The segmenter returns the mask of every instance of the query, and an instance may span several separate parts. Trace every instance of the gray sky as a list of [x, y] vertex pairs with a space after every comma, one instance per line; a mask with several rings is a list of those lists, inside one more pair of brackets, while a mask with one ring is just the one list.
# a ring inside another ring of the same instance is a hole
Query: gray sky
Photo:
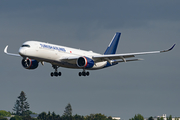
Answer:
[[[15, 102], [21, 91], [26, 93], [30, 106], [30, 110], [37, 113], [53, 111], [57, 114], [62, 115], [67, 104], [71, 103], [73, 110], [73, 114], [88, 115], [92, 113], [101, 113], [110, 116], [119, 116], [123, 119], [128, 119], [139, 113], [146, 117], [165, 114], [175, 116], [179, 116], [180, 101], [180, 97], [179, 93], [180, 89], [180, 62], [179, 52], [180, 24], [180, 0], [135, 0], [105, 0], [101, 1], [93, 0], [89, 1], [79, 0], [60, 1], [54, 0], [33, 0], [29, 1], [19, 0], [0, 0], [0, 43], [1, 53], [0, 74], [1, 78], [0, 91], [1, 100], [0, 105], [0, 110], [12, 111]], [[18, 53], [18, 50], [22, 43], [28, 40], [37, 40], [87, 50], [93, 50], [94, 52], [103, 53], [115, 33], [116, 32], [122, 32], [118, 48], [117, 53], [140, 52], [156, 50], [162, 50], [170, 48], [176, 42], [175, 48], [170, 52], [166, 53], [141, 56], [137, 56], [137, 58], [142, 58], [146, 60], [138, 62], [120, 63], [119, 65], [101, 70], [90, 71], [90, 77], [79, 77], [78, 74], [81, 70], [68, 69], [64, 68], [58, 68], [63, 73], [62, 77], [50, 77], [50, 72], [54, 71], [49, 63], [46, 63], [45, 66], [40, 65], [36, 70], [27, 70], [22, 67], [21, 63], [22, 57], [7, 56], [3, 52], [4, 46], [9, 45], [9, 52]]]

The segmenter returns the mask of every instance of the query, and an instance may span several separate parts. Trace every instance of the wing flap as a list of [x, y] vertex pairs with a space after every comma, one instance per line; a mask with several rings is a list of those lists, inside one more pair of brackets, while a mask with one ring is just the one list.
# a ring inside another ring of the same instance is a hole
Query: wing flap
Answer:
[[[126, 60], [126, 62], [136, 61], [140, 61], [144, 59], [128, 59], [130, 60]], [[125, 62], [123, 60], [117, 60], [113, 62], [111, 63], [116, 63]]]
[[127, 58], [131, 58], [136, 56], [132, 55], [126, 55], [116, 54], [113, 54], [109, 55], [102, 55], [94, 56], [92, 57], [94, 61], [95, 59], [96, 62], [107, 61], [107, 58], [109, 60], [113, 60]]

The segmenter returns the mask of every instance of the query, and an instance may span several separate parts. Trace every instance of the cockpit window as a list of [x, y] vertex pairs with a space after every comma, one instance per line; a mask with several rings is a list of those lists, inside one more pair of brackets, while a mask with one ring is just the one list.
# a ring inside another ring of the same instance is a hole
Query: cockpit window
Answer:
[[30, 47], [30, 45], [25, 44], [20, 47]]

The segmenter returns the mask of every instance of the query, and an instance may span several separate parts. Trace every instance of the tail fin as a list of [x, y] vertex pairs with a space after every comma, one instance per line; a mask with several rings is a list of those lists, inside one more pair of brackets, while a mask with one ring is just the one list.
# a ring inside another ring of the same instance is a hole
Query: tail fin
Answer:
[[117, 32], [114, 36], [109, 45], [104, 54], [115, 54], [116, 52], [119, 41], [121, 33], [119, 33]]

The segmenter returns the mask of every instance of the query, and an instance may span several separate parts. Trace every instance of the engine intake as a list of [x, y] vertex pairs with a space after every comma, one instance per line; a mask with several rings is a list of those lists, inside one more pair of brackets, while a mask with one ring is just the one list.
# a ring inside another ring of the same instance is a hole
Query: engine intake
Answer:
[[78, 67], [83, 68], [92, 68], [94, 65], [94, 61], [91, 59], [87, 57], [80, 57], [78, 58], [76, 63]]
[[21, 64], [22, 62], [22, 66], [26, 69], [36, 69], [38, 67], [38, 63], [40, 63], [36, 60], [30, 59], [26, 58], [28, 59], [22, 59]]

